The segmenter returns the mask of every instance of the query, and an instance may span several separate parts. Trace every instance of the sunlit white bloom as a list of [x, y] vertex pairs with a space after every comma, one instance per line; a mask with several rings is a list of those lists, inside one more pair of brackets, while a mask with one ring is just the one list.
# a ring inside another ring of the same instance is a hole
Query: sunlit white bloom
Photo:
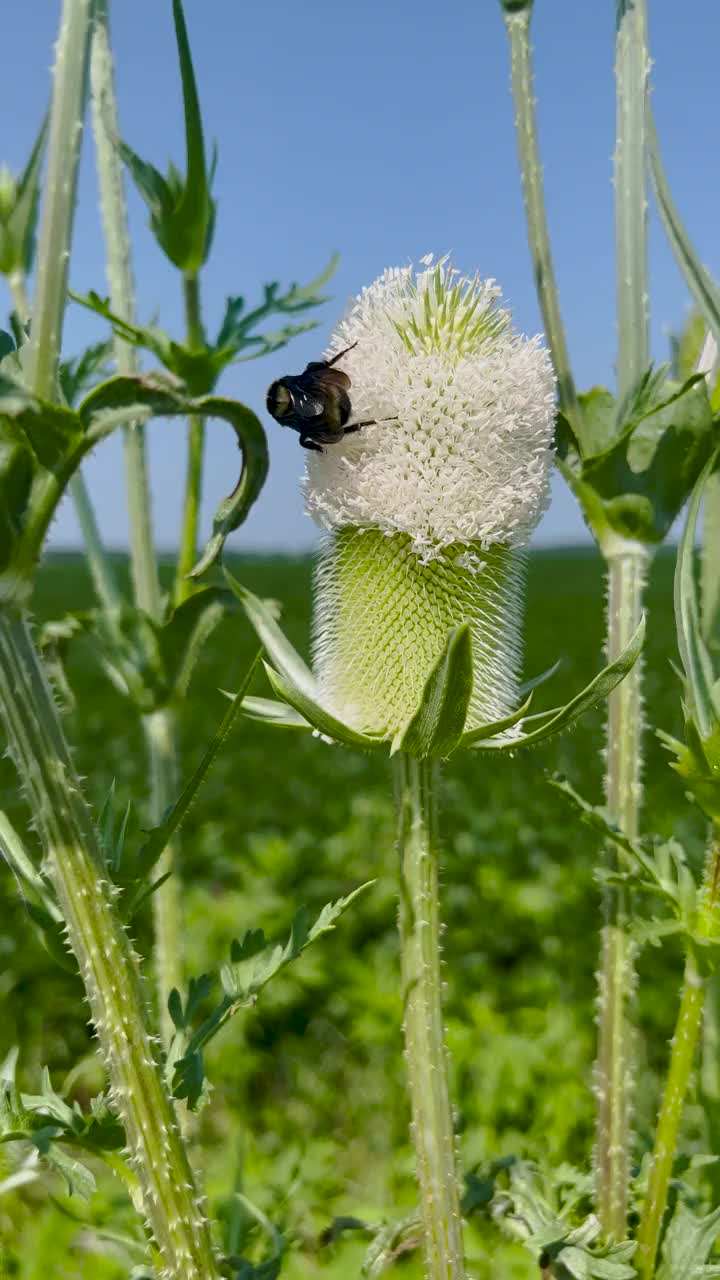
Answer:
[[338, 364], [351, 378], [352, 422], [377, 420], [308, 456], [305, 489], [308, 511], [327, 532], [317, 568], [314, 615], [314, 663], [321, 700], [334, 716], [356, 729], [398, 738], [422, 701], [424, 686], [453, 629], [468, 623], [472, 642], [473, 684], [465, 725], [468, 731], [509, 716], [517, 705], [522, 653], [523, 548], [547, 504], [554, 416], [554, 381], [549, 357], [540, 341], [516, 334], [493, 281], [462, 277], [445, 259], [434, 265], [428, 257], [417, 274], [411, 267], [390, 269], [358, 296], [333, 336], [328, 358], [355, 343]]
[[444, 260], [433, 266], [428, 258], [417, 275], [411, 267], [389, 269], [358, 296], [333, 336], [328, 357], [356, 342], [338, 366], [350, 375], [353, 421], [378, 420], [307, 458], [306, 505], [316, 522], [326, 529], [352, 527], [407, 534], [412, 548], [425, 563], [455, 544], [475, 544], [472, 554], [480, 566], [478, 548], [524, 546], [548, 503], [554, 415], [554, 381], [549, 357], [539, 338], [528, 339], [514, 332], [508, 312], [498, 305], [499, 291], [494, 281], [463, 277]]

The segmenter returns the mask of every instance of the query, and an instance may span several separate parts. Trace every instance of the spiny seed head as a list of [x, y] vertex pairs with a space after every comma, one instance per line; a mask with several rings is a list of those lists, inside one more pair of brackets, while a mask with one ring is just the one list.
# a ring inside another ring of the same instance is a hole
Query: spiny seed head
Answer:
[[394, 735], [416, 713], [427, 678], [453, 628], [469, 622], [473, 649], [473, 687], [465, 730], [508, 716], [516, 705], [520, 663], [524, 563], [520, 552], [547, 504], [554, 414], [554, 383], [550, 362], [538, 339], [527, 340], [512, 331], [509, 314], [498, 306], [495, 282], [462, 277], [444, 260], [425, 259], [418, 275], [409, 267], [389, 270], [357, 298], [332, 339], [331, 354], [356, 343], [340, 363], [351, 378], [352, 420], [376, 422], [308, 457], [305, 489], [308, 512], [329, 532], [320, 554], [315, 586], [314, 654], [321, 701], [341, 720], [357, 729]]

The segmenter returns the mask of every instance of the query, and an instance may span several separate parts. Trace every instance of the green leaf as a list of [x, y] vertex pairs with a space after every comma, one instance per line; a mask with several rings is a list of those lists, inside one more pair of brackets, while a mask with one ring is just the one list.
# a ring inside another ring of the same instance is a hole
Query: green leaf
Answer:
[[246, 697], [242, 704], [242, 712], [249, 718], [262, 723], [270, 724], [280, 727], [311, 731], [313, 727], [303, 716], [287, 703], [259, 697]]
[[173, 259], [185, 272], [197, 271], [205, 260], [209, 251], [215, 215], [215, 207], [209, 192], [201, 114], [190, 48], [181, 0], [173, 0], [173, 13], [182, 83], [185, 120], [187, 161], [186, 176], [181, 198], [174, 212], [173, 229], [181, 259]]
[[683, 532], [678, 549], [674, 585], [674, 600], [678, 648], [687, 683], [688, 699], [702, 739], [707, 738], [716, 726], [720, 712], [714, 690], [715, 679], [711, 659], [705, 644], [700, 618], [700, 610], [694, 562], [697, 521], [707, 483], [717, 465], [719, 454], [715, 453], [707, 463], [693, 491]]
[[554, 736], [568, 728], [587, 712], [606, 698], [637, 661], [643, 645], [645, 632], [645, 622], [643, 618], [626, 648], [614, 662], [608, 665], [578, 694], [564, 707], [553, 713], [548, 713], [549, 718], [540, 726], [528, 734], [506, 741], [491, 739], [482, 740], [475, 745], [476, 750], [514, 751], [521, 747], [533, 745]]
[[181, 0], [173, 0], [173, 15], [181, 76], [184, 108], [186, 144], [186, 174], [184, 180], [171, 164], [166, 179], [151, 165], [144, 161], [125, 143], [117, 141], [118, 150], [150, 212], [151, 227], [160, 246], [173, 264], [187, 274], [195, 274], [205, 261], [210, 247], [215, 218], [215, 205], [210, 195], [201, 117], [195, 77]]
[[616, 404], [609, 392], [601, 388], [579, 398], [583, 420], [575, 425], [576, 436], [562, 416], [558, 421], [558, 466], [581, 505], [586, 520], [601, 548], [618, 536], [650, 544], [661, 542], [688, 496], [715, 445], [716, 435], [706, 379], [697, 373], [681, 385], [666, 380], [667, 368], [647, 369], [621, 404]]
[[12, 558], [21, 536], [26, 517], [31, 494], [34, 475], [33, 460], [28, 449], [22, 445], [4, 444], [0, 439], [0, 573], [7, 568]]
[[366, 750], [375, 750], [386, 746], [386, 741], [381, 734], [375, 735], [360, 732], [340, 721], [307, 694], [287, 675], [282, 675], [264, 662], [265, 670], [274, 692], [298, 712], [320, 734], [331, 741]]
[[[684, 847], [676, 840], [648, 839], [634, 840], [625, 835], [610, 819], [605, 808], [593, 805], [586, 801], [568, 781], [557, 774], [548, 779], [551, 786], [571, 801], [584, 822], [603, 838], [612, 842], [628, 856], [635, 873], [612, 873], [604, 878], [614, 883], [632, 883], [632, 887], [657, 894], [674, 913], [684, 930], [690, 932], [693, 928], [697, 899], [697, 884], [688, 865]], [[661, 933], [673, 931], [666, 921], [653, 921], [661, 926]], [[649, 935], [646, 940], [655, 941]]]
[[61, 406], [31, 396], [20, 384], [0, 373], [0, 415], [8, 418], [40, 465], [52, 471], [60, 466], [65, 456], [81, 436], [81, 423], [74, 412]]
[[315, 698], [317, 692], [315, 676], [288, 640], [277, 622], [279, 607], [276, 603], [258, 598], [240, 584], [225, 566], [224, 575], [229, 586], [241, 604], [258, 637], [277, 670], [310, 698]]
[[705, 1280], [720, 1276], [720, 1265], [705, 1265], [720, 1231], [720, 1208], [703, 1217], [696, 1216], [679, 1200], [666, 1233], [662, 1253], [662, 1262], [657, 1274], [657, 1280]]
[[555, 675], [562, 665], [562, 658], [560, 658], [542, 673], [522, 683], [518, 690], [519, 697], [524, 697], [549, 680]]
[[223, 420], [233, 429], [242, 455], [243, 463], [239, 481], [232, 493], [219, 504], [213, 522], [213, 532], [200, 560], [190, 575], [195, 579], [211, 567], [220, 556], [227, 536], [242, 524], [264, 484], [269, 462], [265, 432], [257, 416], [241, 402], [215, 396], [188, 399], [166, 376], [157, 375], [113, 378], [86, 397], [78, 411], [85, 425], [88, 439], [92, 442], [100, 439], [120, 423], [131, 419], [142, 420], [151, 414], [163, 417], [194, 415]]
[[8, 864], [21, 892], [24, 907], [48, 955], [66, 972], [77, 974], [77, 964], [66, 943], [63, 917], [52, 885], [35, 865], [23, 842], [5, 812], [0, 811], [0, 854]]
[[74, 357], [62, 360], [59, 367], [59, 381], [63, 396], [69, 406], [73, 407], [80, 396], [86, 393], [93, 384], [99, 380], [107, 380], [110, 375], [109, 362], [112, 355], [112, 343], [110, 339], [90, 345]]
[[39, 203], [41, 173], [48, 123], [47, 114], [42, 123], [26, 167], [18, 182], [12, 184], [14, 188], [14, 198], [11, 209], [4, 207], [0, 197], [0, 273], [8, 275], [18, 271], [27, 276], [32, 268]]
[[418, 709], [405, 728], [397, 734], [391, 746], [391, 755], [398, 750], [417, 757], [448, 757], [458, 744], [462, 736], [473, 686], [472, 643], [469, 623], [451, 629], [442, 651], [425, 684]]
[[[462, 750], [471, 748], [480, 742], [499, 735], [511, 728], [520, 721], [525, 719], [533, 698], [529, 696], [524, 703], [511, 714], [495, 722], [489, 722], [463, 734], [458, 748]], [[539, 682], [543, 677], [538, 677]]]
[[[160, 825], [152, 829], [148, 839], [139, 852], [134, 870], [134, 877], [144, 883], [186, 815], [215, 758], [226, 739], [234, 722], [260, 659], [259, 651], [246, 674], [239, 690], [225, 714], [217, 731], [198, 765], [191, 775], [177, 800]], [[134, 901], [131, 905], [131, 914], [134, 907]]]
[[661, 160], [658, 138], [652, 112], [647, 110], [647, 142], [652, 180], [661, 220], [671, 247], [692, 295], [716, 341], [720, 346], [720, 291], [709, 274], [701, 264], [674, 202]]
[[[375, 883], [370, 880], [346, 896], [325, 905], [311, 926], [305, 909], [296, 912], [287, 941], [283, 945], [268, 942], [262, 929], [251, 929], [232, 944], [230, 964], [222, 969], [220, 976], [224, 994], [217, 1006], [188, 1040], [183, 1055], [175, 1060], [172, 1087], [176, 1097], [187, 1098], [189, 1107], [194, 1109], [201, 1096], [204, 1078], [202, 1051], [227, 1022], [241, 1009], [253, 1004], [261, 991], [274, 976], [299, 956], [314, 942], [334, 928], [338, 920], [358, 896]], [[188, 1004], [177, 1017], [184, 1028], [188, 1022]]]
[[52, 1089], [49, 1073], [45, 1067], [42, 1074], [42, 1092], [36, 1095], [20, 1093], [15, 1086], [13, 1071], [6, 1071], [0, 1086], [0, 1142], [28, 1141], [33, 1144], [45, 1162], [64, 1177], [70, 1194], [75, 1192], [87, 1198], [94, 1192], [95, 1180], [89, 1169], [69, 1155], [63, 1148], [69, 1146], [101, 1157], [106, 1153], [117, 1151], [125, 1144], [124, 1129], [101, 1094], [95, 1098], [88, 1112], [83, 1112], [77, 1102], [69, 1103]]
[[227, 536], [242, 524], [263, 486], [267, 474], [269, 462], [265, 432], [257, 416], [249, 409], [238, 402], [212, 396], [208, 396], [193, 401], [190, 412], [203, 417], [217, 417], [229, 423], [235, 432], [244, 459], [240, 479], [234, 490], [218, 506], [213, 523], [213, 531], [201, 558], [192, 571], [191, 577], [197, 578], [215, 563], [221, 554]]
[[169, 698], [183, 696], [200, 653], [207, 639], [223, 617], [228, 604], [233, 598], [229, 591], [220, 587], [207, 587], [196, 591], [181, 604], [158, 631], [158, 644]]

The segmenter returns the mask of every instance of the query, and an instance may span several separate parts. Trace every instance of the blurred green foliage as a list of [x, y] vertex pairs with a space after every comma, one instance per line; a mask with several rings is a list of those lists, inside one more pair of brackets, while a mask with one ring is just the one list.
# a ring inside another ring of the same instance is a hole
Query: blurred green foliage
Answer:
[[[358, 1277], [370, 1236], [359, 1227], [331, 1230], [334, 1219], [349, 1218], [371, 1225], [412, 1216], [414, 1192], [400, 1033], [392, 796], [386, 761], [251, 722], [238, 721], [186, 821], [183, 842], [188, 975], [223, 964], [233, 937], [261, 925], [270, 936], [283, 936], [300, 904], [311, 912], [376, 878], [329, 936], [282, 975], [212, 1043], [206, 1066], [213, 1090], [196, 1132], [196, 1161], [207, 1169], [207, 1190], [235, 1251], [260, 1261], [272, 1245], [235, 1193], [242, 1192], [267, 1215], [286, 1243], [283, 1278]], [[600, 708], [564, 737], [512, 759], [460, 758], [445, 769], [443, 893], [448, 1026], [462, 1170], [469, 1177], [468, 1198], [482, 1204], [484, 1169], [501, 1156], [529, 1156], [544, 1166], [570, 1161], [586, 1166], [592, 1143], [592, 1073], [599, 903], [597, 838], [544, 778], [544, 769], [560, 771], [591, 801], [601, 802], [603, 713]], [[34, 935], [7, 867], [0, 870], [0, 1058], [19, 1043], [18, 1083], [27, 1092], [37, 1091], [42, 1064], [48, 1064], [55, 1089], [68, 1083], [82, 1106], [101, 1087], [79, 981], [56, 967]], [[89, 1203], [67, 1196], [61, 1179], [48, 1173], [0, 1196], [0, 1275], [39, 1280], [50, 1275], [115, 1280], [137, 1263], [131, 1245], [104, 1235], [136, 1230], [121, 1186], [96, 1167], [100, 1190]], [[526, 673], [531, 677], [562, 656], [562, 669], [537, 695], [535, 710], [563, 703], [602, 666], [603, 603], [601, 559], [591, 551], [539, 551], [530, 556]], [[132, 709], [112, 689], [80, 638], [68, 652], [67, 673], [75, 704], [67, 709], [68, 729], [92, 800], [100, 807], [113, 780], [119, 813], [146, 784], [142, 739]], [[648, 1148], [683, 964], [677, 944], [671, 941], [640, 955], [640, 1060], [635, 1127], [637, 1156]], [[219, 689], [236, 689], [256, 649], [250, 626], [237, 615], [224, 618], [200, 656], [182, 719], [184, 774], [196, 764], [228, 706]], [[650, 623], [645, 653], [647, 720], [677, 735], [682, 725], [673, 675], [672, 556], [662, 551], [654, 563], [649, 595]], [[284, 628], [303, 653], [308, 651], [311, 568], [308, 558], [249, 557], [231, 561], [234, 574], [253, 592], [282, 601]], [[647, 735], [646, 829], [683, 840], [694, 865], [702, 861], [703, 821], [690, 807], [658, 741]], [[538, 1265], [520, 1246], [505, 1241], [481, 1215], [473, 1215], [468, 1236], [469, 1270], [483, 1280], [535, 1277]], [[36, 614], [40, 622], [93, 603], [81, 557], [48, 556], [37, 581]], [[27, 826], [10, 764], [1, 760], [0, 801], [21, 830]], [[399, 1275], [415, 1280], [421, 1272], [409, 1230], [390, 1249]], [[703, 1148], [701, 1116], [693, 1098], [687, 1113], [685, 1151]], [[22, 1153], [0, 1148], [0, 1185]], [[135, 922], [140, 949], [148, 950], [148, 907]], [[142, 841], [142, 815], [134, 809], [127, 840]], [[253, 693], [268, 692], [259, 675]]]

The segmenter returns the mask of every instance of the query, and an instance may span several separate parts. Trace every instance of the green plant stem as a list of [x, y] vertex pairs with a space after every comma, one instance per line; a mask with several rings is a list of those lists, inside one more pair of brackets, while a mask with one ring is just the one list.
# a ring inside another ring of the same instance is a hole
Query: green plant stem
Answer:
[[25, 274], [22, 270], [18, 269], [10, 274], [7, 278], [15, 310], [22, 324], [26, 325], [30, 317], [30, 305]]
[[[596, 1194], [598, 1215], [606, 1235], [618, 1239], [624, 1238], [626, 1228], [632, 1055], [632, 1034], [627, 1015], [628, 1001], [632, 993], [634, 968], [631, 942], [627, 930], [628, 902], [624, 889], [610, 884], [604, 891], [604, 924], [601, 937], [596, 1085], [598, 1107], [596, 1149]], [[606, 804], [611, 821], [632, 839], [637, 833], [641, 786], [642, 734], [641, 662], [637, 663], [608, 697], [608, 730], [606, 787]], [[641, 619], [648, 552], [641, 544], [619, 541], [608, 561], [608, 662], [616, 659], [628, 643]], [[607, 848], [606, 858], [610, 869], [618, 867], [616, 846]]]
[[125, 1127], [129, 1159], [142, 1188], [144, 1208], [167, 1280], [215, 1280], [218, 1276], [207, 1225], [171, 1103], [166, 1093], [146, 1022], [145, 1003], [135, 955], [117, 914], [92, 818], [84, 800], [51, 693], [24, 617], [11, 608], [0, 609], [0, 709], [11, 753], [39, 831], [50, 876], [62, 910], [69, 945], [78, 961], [98, 1039], [108, 1071], [114, 1100]]
[[615, 185], [617, 327], [618, 350], [617, 363], [618, 396], [621, 401], [629, 394], [646, 371], [649, 364], [646, 165], [646, 133], [648, 64], [646, 0], [617, 0], [616, 35], [616, 142], [614, 176]]
[[[122, 599], [112, 567], [102, 541], [92, 505], [82, 474], [78, 471], [72, 478], [69, 484], [85, 545], [88, 562], [96, 594], [106, 610], [113, 611], [120, 607]], [[16, 270], [8, 279], [16, 312], [24, 325], [31, 316], [25, 276], [21, 270]]]
[[400, 932], [406, 1057], [412, 1117], [412, 1135], [415, 1149], [427, 1280], [463, 1280], [465, 1274], [453, 1128], [449, 1097], [441, 996], [440, 937], [438, 893], [438, 861], [436, 819], [438, 765], [400, 753], [396, 765], [396, 788], [399, 823], [400, 876]]
[[531, 10], [512, 13], [505, 12], [504, 19], [510, 42], [512, 88], [515, 110], [515, 124], [529, 244], [533, 263], [535, 284], [543, 320], [543, 325], [558, 382], [558, 404], [572, 426], [577, 423], [580, 413], [568, 352], [552, 258], [543, 189], [543, 179], [538, 146], [530, 35]]
[[[183, 976], [182, 955], [182, 885], [178, 872], [178, 855], [177, 842], [173, 840], [168, 844], [154, 870], [154, 879], [172, 873], [152, 896], [154, 930], [154, 962], [160, 1026], [163, 1043], [168, 1047], [174, 1033], [174, 1026], [168, 1010], [168, 999], [174, 987], [182, 991]], [[161, 709], [143, 718], [150, 770], [151, 793], [150, 798], [152, 822], [158, 826], [168, 809], [178, 796], [179, 788], [175, 719], [171, 710]]]
[[[615, 156], [618, 377], [618, 399], [622, 403], [648, 368], [648, 322], [645, 137], [648, 62], [645, 0], [617, 0], [616, 33], [616, 146]], [[634, 962], [627, 927], [628, 904], [626, 892], [615, 885], [605, 888], [599, 984], [597, 1091], [596, 1197], [599, 1220], [607, 1237], [621, 1239], [626, 1235], [632, 1071], [632, 1034], [628, 1019], [628, 1002], [634, 985]], [[642, 729], [641, 666], [639, 662], [609, 697], [606, 799], [610, 819], [631, 838], [637, 833], [642, 767]], [[640, 619], [648, 553], [642, 545], [617, 538], [602, 547], [608, 563], [608, 660], [612, 661], [627, 643]], [[611, 870], [618, 864], [617, 849], [607, 848], [607, 861]]]
[[[188, 576], [196, 560], [202, 485], [205, 424], [203, 418], [193, 415], [189, 420], [188, 455], [181, 538], [176, 575], [174, 596], [176, 604], [181, 603], [193, 590]], [[191, 350], [201, 349], [205, 341], [201, 315], [198, 273], [187, 273], [183, 279], [187, 342]]]
[[102, 606], [107, 614], [118, 614], [123, 604], [123, 598], [101, 537], [92, 503], [82, 475], [78, 470], [70, 480], [69, 487], [80, 526], [88, 564], [95, 592]]
[[48, 148], [47, 174], [39, 234], [35, 290], [29, 351], [28, 383], [38, 397], [49, 400], [56, 399], [56, 382], [65, 306], [69, 257], [86, 94], [89, 42], [94, 0], [64, 0], [56, 52]]
[[[638, 1232], [638, 1245], [634, 1261], [641, 1280], [651, 1280], [655, 1273], [655, 1262], [667, 1201], [669, 1184], [677, 1148], [678, 1134], [702, 1022], [706, 985], [699, 970], [695, 954], [692, 948], [688, 951], [679, 1010], [671, 1046], [670, 1061], [663, 1100], [659, 1114], [647, 1191]], [[709, 842], [704, 876], [695, 924], [696, 934], [703, 939], [717, 937], [719, 932], [718, 901], [720, 890], [720, 827], [714, 823]]]
[[[106, 249], [106, 268], [111, 305], [115, 313], [132, 325], [136, 321], [134, 285], [123, 173], [115, 141], [119, 135], [118, 115], [109, 24], [108, 0], [95, 0], [95, 22], [91, 49], [90, 72], [92, 115], [103, 226]], [[136, 604], [156, 620], [162, 615], [162, 597], [153, 538], [150, 489], [146, 455], [144, 425], [132, 422], [125, 429], [125, 462], [130, 541], [131, 570]], [[129, 375], [139, 373], [137, 349], [115, 333], [113, 341], [115, 363], [119, 373]]]
[[[136, 322], [135, 295], [123, 172], [115, 141], [120, 134], [109, 23], [108, 0], [96, 0], [95, 25], [91, 49], [90, 78], [95, 146], [106, 252], [108, 284], [113, 311], [132, 325]], [[125, 464], [133, 592], [136, 604], [156, 621], [162, 620], [163, 602], [154, 541], [144, 425], [137, 421], [125, 428]], [[177, 845], [174, 841], [165, 851], [156, 870], [158, 876], [172, 873], [152, 896], [155, 941], [154, 956], [158, 1010], [164, 1044], [168, 1045], [174, 1029], [166, 1006], [172, 988], [182, 988], [182, 892]], [[157, 826], [176, 797], [178, 780], [177, 745], [174, 718], [170, 711], [160, 709], [143, 719], [151, 782], [150, 821]], [[117, 371], [126, 375], [140, 372], [136, 348], [116, 334], [113, 340]]]

